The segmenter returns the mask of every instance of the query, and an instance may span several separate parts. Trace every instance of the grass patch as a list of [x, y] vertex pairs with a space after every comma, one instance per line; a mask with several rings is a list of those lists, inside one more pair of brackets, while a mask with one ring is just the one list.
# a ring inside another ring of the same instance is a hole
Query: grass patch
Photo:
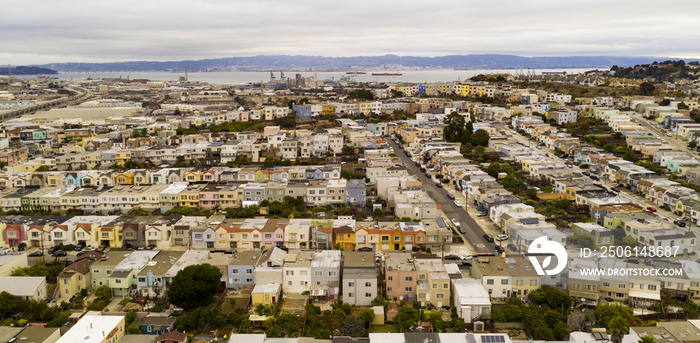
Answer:
[[398, 332], [396, 326], [392, 324], [387, 324], [383, 325], [371, 325], [370, 328], [370, 333], [396, 333]]

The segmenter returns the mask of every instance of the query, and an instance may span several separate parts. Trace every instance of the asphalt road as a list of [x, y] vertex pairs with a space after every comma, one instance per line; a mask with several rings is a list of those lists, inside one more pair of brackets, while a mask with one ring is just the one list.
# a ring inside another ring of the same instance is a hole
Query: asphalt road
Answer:
[[[433, 178], [426, 177], [409, 157], [391, 139], [387, 139], [388, 144], [393, 148], [397, 155], [408, 169], [409, 173], [418, 177], [422, 183], [425, 190], [434, 201], [440, 205], [448, 221], [454, 218], [458, 220], [467, 233], [464, 234], [458, 233], [463, 239], [471, 244], [473, 248], [472, 255], [491, 255], [495, 254], [494, 243], [489, 243], [483, 236], [485, 232], [482, 228], [462, 207], [455, 205], [454, 201], [447, 197], [448, 191], [442, 188], [438, 188]], [[453, 187], [450, 184], [445, 187]]]

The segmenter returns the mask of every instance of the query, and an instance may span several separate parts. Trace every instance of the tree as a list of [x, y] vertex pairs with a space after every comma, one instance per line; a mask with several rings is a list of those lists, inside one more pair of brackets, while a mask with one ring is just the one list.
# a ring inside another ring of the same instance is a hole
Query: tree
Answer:
[[365, 325], [362, 319], [361, 319], [356, 316], [350, 316], [345, 319], [341, 328], [342, 334], [348, 336], [355, 337], [363, 335], [365, 330]]
[[695, 148], [697, 147], [697, 143], [694, 141], [692, 141], [688, 143], [688, 147], [691, 148]]
[[628, 333], [629, 329], [629, 321], [621, 316], [616, 316], [610, 320], [607, 325], [608, 330], [612, 333], [611, 338], [612, 343], [621, 343], [623, 338], [624, 334]]
[[653, 336], [645, 335], [639, 338], [641, 339], [637, 341], [639, 342], [637, 343], [655, 343], [655, 338], [654, 340]]
[[639, 91], [644, 95], [652, 95], [656, 88], [655, 87], [652, 83], [648, 82], [644, 82], [639, 85]]
[[375, 315], [374, 311], [370, 308], [364, 308], [359, 314], [359, 318], [363, 320], [366, 326], [367, 325], [368, 326], [373, 322]]
[[50, 167], [46, 165], [44, 165], [40, 166], [40, 167], [36, 169], [36, 172], [45, 172], [50, 171]]
[[102, 285], [97, 288], [94, 293], [96, 297], [100, 299], [100, 300], [104, 300], [108, 301], [111, 300], [112, 296], [111, 288], [110, 287], [106, 285]]
[[444, 331], [445, 325], [445, 324], [442, 318], [442, 313], [438, 311], [428, 311], [423, 313], [423, 318], [431, 323], [435, 331], [436, 332], [440, 332]]
[[488, 144], [490, 137], [488, 133], [484, 130], [483, 129], [479, 129], [470, 136], [469, 141], [473, 146], [488, 146]]
[[290, 337], [293, 337], [297, 335], [300, 325], [299, 319], [296, 315], [290, 314], [286, 314], [281, 316], [277, 319], [277, 323], [284, 328]]
[[377, 297], [371, 301], [371, 305], [374, 306], [381, 306], [386, 307], [387, 303], [386, 299], [384, 297], [380, 296]]
[[185, 268], [178, 272], [167, 292], [168, 297], [171, 303], [186, 310], [202, 306], [206, 306], [211, 303], [219, 285], [221, 276], [221, 271], [216, 267], [205, 263], [200, 265], [192, 265]]
[[404, 306], [399, 309], [397, 314], [394, 319], [395, 325], [399, 331], [399, 332], [403, 332], [407, 330], [416, 324], [418, 320], [418, 316], [417, 311], [413, 308], [408, 306]]
[[599, 325], [605, 325], [609, 329], [608, 325], [611, 320], [615, 317], [621, 317], [628, 322], [632, 317], [633, 312], [632, 308], [624, 305], [616, 304], [599, 304], [596, 308], [594, 312], [594, 316]]
[[[694, 301], [689, 299], [682, 305], [683, 313], [700, 313], [700, 305], [696, 304]], [[7, 292], [2, 292], [5, 293]]]
[[13, 313], [17, 305], [17, 301], [16, 297], [7, 291], [0, 292], [0, 318], [4, 319], [4, 318]]

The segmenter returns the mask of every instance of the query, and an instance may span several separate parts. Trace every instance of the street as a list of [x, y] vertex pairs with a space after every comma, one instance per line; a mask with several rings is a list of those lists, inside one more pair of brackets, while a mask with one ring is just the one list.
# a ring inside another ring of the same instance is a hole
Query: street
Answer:
[[[446, 216], [445, 220], [449, 221], [454, 218], [458, 220], [467, 233], [464, 234], [458, 233], [464, 240], [472, 245], [474, 255], [491, 255], [495, 254], [494, 243], [489, 243], [483, 236], [485, 232], [481, 226], [461, 207], [455, 205], [454, 201], [447, 197], [448, 191], [442, 188], [438, 188], [434, 180], [425, 176], [409, 157], [404, 154], [403, 150], [395, 143], [391, 139], [387, 139], [388, 144], [393, 148], [397, 155], [407, 168], [408, 172], [418, 178], [422, 183], [425, 190], [434, 201], [441, 206], [442, 210]], [[449, 184], [444, 187], [454, 187]]]

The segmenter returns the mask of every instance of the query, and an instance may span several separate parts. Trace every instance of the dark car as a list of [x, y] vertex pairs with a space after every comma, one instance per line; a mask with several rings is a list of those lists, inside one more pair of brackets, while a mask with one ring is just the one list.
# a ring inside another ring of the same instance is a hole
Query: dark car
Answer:
[[86, 246], [86, 244], [82, 242], [79, 242], [75, 247], [75, 251], [82, 251]]
[[124, 243], [122, 246], [123, 251], [124, 250], [131, 249], [133, 248], [133, 245], [129, 243]]
[[440, 181], [444, 184], [448, 184], [450, 181], [449, 179], [445, 178]]
[[97, 251], [103, 252], [108, 246], [107, 244], [101, 244], [97, 249]]
[[370, 252], [374, 250], [370, 247], [362, 247], [357, 250], [360, 252]]
[[492, 235], [488, 234], [484, 234], [483, 236], [488, 242], [493, 243], [494, 241], [494, 239]]
[[443, 258], [446, 260], [459, 260], [459, 257], [456, 255], [448, 255]]
[[148, 245], [147, 245], [145, 249], [148, 250], [154, 250], [156, 247], [156, 245], [152, 244]]
[[508, 249], [513, 252], [517, 252], [518, 249], [517, 248], [514, 243], [509, 243], [507, 246]]
[[425, 176], [429, 178], [431, 178], [432, 177], [430, 173], [429, 172], [425, 172]]
[[503, 247], [499, 246], [500, 245], [495, 245], [495, 250], [499, 253], [504, 253], [504, 251]]
[[49, 253], [47, 254], [52, 254], [58, 250], [60, 250], [60, 248], [57, 244], [57, 246], [54, 246], [48, 249], [50, 250], [46, 251]]
[[57, 250], [59, 251], [55, 251], [53, 255], [55, 257], [63, 257], [67, 256], [67, 254], [66, 252], [62, 250]]
[[71, 264], [75, 262], [77, 260], [74, 258], [66, 258], [62, 259], [62, 262], [67, 264]]
[[27, 255], [30, 257], [39, 257], [43, 256], [43, 252], [40, 250], [36, 250], [38, 251], [33, 252]]
[[462, 227], [461, 226], [458, 228], [460, 233], [463, 234], [467, 233], [466, 232], [466, 230]]
[[436, 185], [438, 188], [442, 188], [443, 186], [441, 183], [437, 182]]
[[448, 192], [447, 196], [449, 199], [454, 200], [455, 198], [455, 196], [453, 194], [449, 193]]
[[421, 166], [420, 162], [415, 162], [416, 167], [420, 167]]
[[77, 253], [76, 256], [77, 257], [79, 257], [85, 253], [85, 251], [81, 251]]
[[426, 170], [423, 166], [422, 168], [421, 166], [420, 171], [424, 173], [425, 171], [426, 173]]

